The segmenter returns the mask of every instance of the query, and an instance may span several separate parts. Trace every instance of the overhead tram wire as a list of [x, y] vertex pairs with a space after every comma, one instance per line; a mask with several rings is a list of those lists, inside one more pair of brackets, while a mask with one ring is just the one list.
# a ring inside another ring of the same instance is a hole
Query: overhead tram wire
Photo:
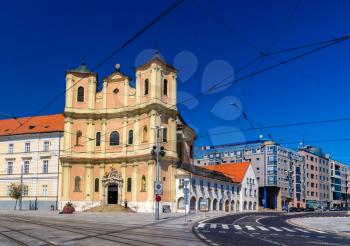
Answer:
[[[149, 29], [169, 14], [184, 2], [184, 0], [176, 0], [169, 6], [164, 10], [155, 18], [143, 27], [136, 33], [126, 40], [126, 41], [100, 62], [91, 70], [95, 71], [108, 61], [132, 42]], [[71, 87], [67, 88], [51, 100], [41, 108], [34, 114], [25, 122], [23, 122], [23, 124], [27, 123], [31, 118], [38, 115], [39, 114], [54, 103], [60, 98], [65, 95], [67, 91], [73, 88], [76, 84], [82, 80], [82, 79], [76, 81]], [[12, 132], [16, 131], [17, 129], [21, 127], [22, 126], [20, 126], [15, 129]]]
[[[258, 71], [248, 74], [237, 79], [236, 80], [224, 83], [221, 81], [215, 84], [214, 85], [214, 86], [203, 92], [201, 92], [194, 96], [183, 100], [183, 101], [177, 103], [177, 105], [185, 103], [189, 101], [191, 101], [198, 97], [202, 96], [206, 93], [214, 89], [220, 88], [229, 84], [237, 83], [252, 76], [268, 71], [279, 66], [301, 58], [319, 51], [331, 46], [335, 45], [341, 42], [345, 41], [350, 38], [350, 36], [347, 35], [343, 37], [338, 39], [331, 43], [309, 51], [293, 57], [282, 61], [281, 62], [262, 69]], [[122, 129], [131, 125], [132, 124], [128, 124], [127, 126], [119, 128], [120, 129]], [[176, 110], [176, 105], [167, 108], [170, 109], [174, 106]], [[150, 117], [148, 116], [147, 116], [140, 120], [142, 120]], [[92, 139], [82, 144], [84, 144], [95, 139]], [[259, 127], [258, 129], [265, 128], [263, 127]], [[226, 80], [227, 78], [223, 79]], [[73, 148], [74, 146], [70, 147]]]

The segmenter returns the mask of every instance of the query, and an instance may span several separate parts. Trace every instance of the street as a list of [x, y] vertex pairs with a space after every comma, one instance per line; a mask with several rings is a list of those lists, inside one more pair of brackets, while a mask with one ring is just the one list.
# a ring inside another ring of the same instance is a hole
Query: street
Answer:
[[346, 216], [346, 213], [338, 212], [312, 213], [295, 213], [291, 214], [273, 213], [268, 213], [261, 212], [257, 213], [246, 213], [238, 214], [212, 219], [198, 223], [193, 228], [194, 232], [201, 240], [209, 245], [300, 245], [350, 245], [350, 238], [342, 235], [314, 229], [301, 227], [286, 221], [295, 218], [311, 217], [316, 216], [318, 217], [323, 216], [329, 217], [340, 216]]
[[59, 219], [55, 216], [46, 218], [37, 218], [33, 216], [19, 215], [10, 215], [0, 214], [0, 246], [24, 245], [27, 246], [46, 245], [92, 245], [96, 246], [101, 245], [193, 245], [203, 245], [203, 243], [193, 235], [182, 217], [178, 220], [181, 222], [170, 223], [178, 218], [171, 218], [165, 221], [146, 223], [129, 223], [124, 215], [124, 219], [120, 220], [120, 215], [114, 214], [116, 221], [112, 223], [101, 222], [105, 215], [97, 215], [95, 219]]

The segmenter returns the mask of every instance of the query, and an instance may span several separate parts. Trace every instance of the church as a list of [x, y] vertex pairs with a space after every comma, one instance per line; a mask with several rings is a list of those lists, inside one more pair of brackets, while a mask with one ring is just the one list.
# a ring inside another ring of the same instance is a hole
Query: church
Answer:
[[[115, 65], [115, 70], [103, 80], [102, 89], [98, 90], [99, 86], [98, 75], [88, 69], [84, 62], [77, 68], [66, 71], [66, 91], [64, 115], [64, 139], [60, 157], [61, 167], [59, 179], [60, 207], [70, 201], [78, 211], [101, 205], [110, 204], [124, 205], [125, 201], [131, 209], [138, 212], [150, 212], [154, 211], [156, 167], [155, 157], [150, 153], [159, 136], [161, 146], [165, 148], [165, 155], [160, 160], [160, 179], [163, 185], [162, 204], [168, 206], [172, 211], [176, 210], [176, 180], [178, 163], [193, 163], [193, 145], [197, 134], [185, 122], [177, 110], [177, 95], [176, 69], [164, 61], [158, 53], [153, 58], [144, 64], [136, 68], [136, 86], [132, 87], [130, 77], [122, 73], [119, 64]], [[162, 127], [158, 137], [156, 127]]]

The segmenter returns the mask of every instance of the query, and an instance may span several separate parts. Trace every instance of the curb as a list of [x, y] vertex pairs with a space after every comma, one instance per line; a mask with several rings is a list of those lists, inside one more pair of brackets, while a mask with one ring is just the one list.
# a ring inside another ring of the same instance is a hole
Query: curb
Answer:
[[[286, 223], [296, 226], [301, 227], [305, 229], [313, 231], [317, 230], [312, 227], [303, 225], [295, 222], [290, 221], [294, 219], [289, 219], [285, 221], [288, 222]], [[350, 238], [350, 234], [348, 233], [347, 233], [340, 231], [325, 230], [321, 230], [324, 232], [331, 233], [346, 237]], [[310, 217], [313, 218], [335, 218], [333, 217]]]

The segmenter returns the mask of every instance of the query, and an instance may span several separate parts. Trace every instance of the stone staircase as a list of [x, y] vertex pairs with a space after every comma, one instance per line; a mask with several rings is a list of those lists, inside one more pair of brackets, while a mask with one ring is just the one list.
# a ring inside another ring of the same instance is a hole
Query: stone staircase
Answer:
[[102, 205], [85, 210], [85, 212], [133, 212], [130, 208], [126, 208], [118, 204], [115, 204], [111, 205]]

